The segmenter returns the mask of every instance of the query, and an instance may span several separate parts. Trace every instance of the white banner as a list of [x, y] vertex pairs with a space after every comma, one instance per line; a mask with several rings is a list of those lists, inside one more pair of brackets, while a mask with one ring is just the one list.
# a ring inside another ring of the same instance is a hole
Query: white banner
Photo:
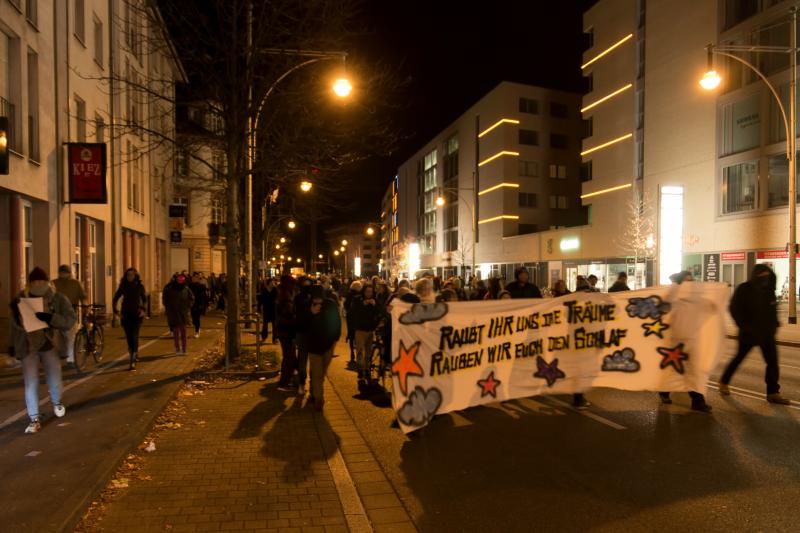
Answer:
[[435, 415], [486, 403], [538, 395], [582, 392], [595, 386], [637, 391], [704, 391], [708, 377], [723, 349], [725, 318], [730, 290], [726, 284], [689, 282], [679, 285], [656, 287], [635, 291], [611, 293], [576, 293], [553, 299], [504, 300], [426, 304], [392, 303], [392, 346], [393, 406], [405, 434], [426, 425]]

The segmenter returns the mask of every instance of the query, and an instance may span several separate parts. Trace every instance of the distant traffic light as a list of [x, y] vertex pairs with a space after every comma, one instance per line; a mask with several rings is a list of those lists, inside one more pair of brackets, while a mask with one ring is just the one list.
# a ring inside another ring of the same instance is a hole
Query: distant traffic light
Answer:
[[8, 143], [9, 123], [7, 117], [0, 117], [0, 175], [9, 175], [9, 156]]

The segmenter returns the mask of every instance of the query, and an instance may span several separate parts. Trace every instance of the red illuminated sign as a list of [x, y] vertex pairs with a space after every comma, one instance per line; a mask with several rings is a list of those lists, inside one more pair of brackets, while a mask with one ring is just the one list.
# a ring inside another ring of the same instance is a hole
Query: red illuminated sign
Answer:
[[788, 251], [784, 250], [769, 250], [767, 251], [761, 251], [757, 252], [757, 259], [779, 259], [788, 258]]
[[721, 261], [726, 262], [731, 262], [746, 261], [746, 252], [722, 252], [721, 255]]
[[102, 204], [107, 203], [106, 169], [106, 145], [102, 143], [67, 143], [68, 159], [69, 203]]

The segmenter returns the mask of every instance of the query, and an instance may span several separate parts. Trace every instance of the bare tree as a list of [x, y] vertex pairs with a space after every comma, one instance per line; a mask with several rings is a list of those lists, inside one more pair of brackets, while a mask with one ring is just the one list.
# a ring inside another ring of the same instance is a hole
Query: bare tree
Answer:
[[617, 239], [616, 243], [628, 256], [632, 256], [636, 265], [642, 259], [649, 259], [654, 256], [655, 208], [652, 196], [647, 192], [635, 188], [625, 206], [626, 219], [623, 232]]

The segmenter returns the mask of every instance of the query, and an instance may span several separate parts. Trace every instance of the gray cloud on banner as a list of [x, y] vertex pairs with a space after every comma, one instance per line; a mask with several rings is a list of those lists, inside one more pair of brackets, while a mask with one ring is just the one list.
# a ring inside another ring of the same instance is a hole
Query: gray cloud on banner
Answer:
[[418, 427], [426, 424], [436, 413], [442, 402], [442, 396], [440, 391], [434, 387], [426, 391], [418, 385], [410, 395], [408, 399], [398, 411], [397, 415], [400, 421], [405, 425], [414, 427]]
[[630, 298], [629, 303], [626, 307], [626, 311], [630, 317], [637, 317], [643, 319], [648, 318], [657, 319], [669, 312], [671, 307], [668, 302], [663, 302], [660, 297], [655, 295], [647, 298]]
[[402, 314], [399, 319], [400, 323], [405, 325], [420, 324], [425, 322], [438, 320], [445, 316], [448, 311], [448, 307], [446, 303], [436, 303], [430, 304], [414, 303], [410, 310]]
[[629, 348], [623, 348], [625, 349], [616, 351], [611, 355], [605, 356], [603, 360], [602, 370], [605, 371], [637, 372], [640, 368], [640, 363], [635, 358], [635, 353], [633, 349]]

